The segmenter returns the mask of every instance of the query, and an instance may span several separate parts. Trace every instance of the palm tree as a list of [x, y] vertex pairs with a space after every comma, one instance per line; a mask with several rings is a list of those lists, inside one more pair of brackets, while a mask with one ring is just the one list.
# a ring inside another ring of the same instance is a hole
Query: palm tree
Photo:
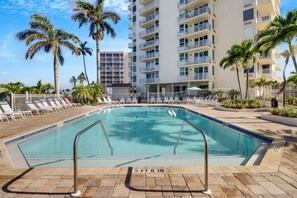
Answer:
[[33, 87], [34, 93], [38, 94], [42, 94], [49, 93], [50, 90], [54, 88], [53, 87], [52, 85], [48, 83], [49, 84], [42, 84], [41, 80], [40, 79], [37, 83], [37, 85]]
[[291, 55], [290, 51], [288, 50], [286, 50], [280, 54], [284, 59], [285, 57], [285, 66], [283, 70], [283, 83], [280, 89], [279, 93], [281, 93], [282, 91], [283, 95], [283, 107], [285, 107], [286, 103], [286, 96], [285, 91], [287, 83], [286, 74], [286, 69], [290, 59]]
[[234, 69], [235, 67], [238, 82], [240, 94], [241, 99], [243, 99], [242, 95], [242, 91], [240, 78], [239, 74], [240, 64], [239, 66], [240, 55], [239, 46], [237, 45], [233, 45], [227, 52], [227, 56], [223, 58], [220, 62], [220, 67], [223, 67], [223, 69], [229, 68]]
[[77, 85], [79, 86], [74, 87], [74, 92], [72, 93], [74, 98], [75, 98], [82, 103], [84, 103], [88, 101], [88, 100], [92, 100], [93, 99], [91, 91], [86, 86], [82, 85]]
[[78, 82], [75, 76], [74, 76], [72, 77], [71, 77], [69, 81], [72, 85], [74, 87], [75, 87], [77, 82]]
[[79, 27], [85, 24], [90, 24], [89, 29], [89, 34], [96, 42], [96, 48], [97, 70], [97, 83], [99, 84], [101, 83], [100, 74], [100, 43], [104, 38], [104, 34], [111, 35], [112, 39], [117, 35], [113, 29], [108, 21], [112, 21], [116, 25], [120, 20], [120, 16], [116, 12], [110, 11], [106, 11], [104, 8], [104, 0], [96, 0], [94, 4], [92, 4], [82, 0], [76, 0], [75, 3], [75, 7], [72, 11], [76, 12], [72, 17], [73, 20], [79, 23]]
[[297, 35], [297, 8], [296, 10], [290, 11], [287, 13], [285, 17], [279, 16], [275, 17], [274, 19], [269, 25], [266, 29], [260, 32], [256, 35], [254, 40], [256, 49], [260, 49], [266, 55], [274, 48], [283, 44], [287, 44], [288, 45], [288, 49], [292, 58], [293, 62], [296, 71], [297, 73], [297, 66], [296, 53], [293, 44], [294, 39], [296, 39]]
[[1, 84], [0, 87], [4, 89], [5, 89], [5, 93], [9, 94], [10, 93], [17, 94], [21, 94], [25, 92], [25, 86], [24, 84], [20, 82], [15, 82], [17, 83], [13, 83]]
[[86, 81], [86, 78], [84, 73], [82, 71], [81, 73], [77, 78], [77, 79], [81, 85], [82, 83], [83, 85], [84, 81]]
[[92, 53], [93, 50], [92, 49], [86, 46], [87, 42], [86, 40], [84, 43], [81, 43], [80, 41], [80, 47], [78, 48], [82, 56], [83, 56], [84, 70], [85, 75], [88, 85], [90, 84], [87, 73], [85, 60], [85, 56], [90, 55], [91, 57]]
[[265, 94], [264, 93], [265, 90], [264, 87], [270, 85], [270, 81], [265, 80], [267, 79], [261, 78], [259, 79], [253, 83], [253, 86], [256, 86], [260, 88], [261, 90], [261, 96], [263, 99]]
[[292, 83], [290, 84], [297, 86], [297, 72], [292, 72], [290, 77], [289, 77], [287, 81], [289, 82], [287, 83]]
[[245, 40], [239, 45], [238, 46], [239, 54], [241, 58], [239, 60], [241, 64], [242, 68], [244, 68], [246, 72], [246, 91], [245, 98], [248, 98], [249, 80], [249, 70], [252, 65], [253, 67], [256, 61], [256, 52], [258, 52], [254, 49], [253, 48], [253, 41], [251, 40]]
[[77, 36], [70, 34], [61, 29], [55, 29], [53, 25], [48, 18], [34, 13], [31, 17], [31, 21], [29, 24], [31, 28], [20, 32], [16, 35], [17, 39], [21, 41], [25, 41], [27, 46], [31, 45], [25, 55], [26, 59], [32, 59], [37, 52], [43, 49], [47, 53], [52, 52], [53, 56], [54, 75], [55, 91], [58, 97], [60, 93], [59, 70], [59, 62], [62, 66], [64, 63], [64, 59], [61, 47], [65, 47], [69, 49], [78, 56], [80, 53], [77, 47], [69, 41], [76, 43], [80, 42]]

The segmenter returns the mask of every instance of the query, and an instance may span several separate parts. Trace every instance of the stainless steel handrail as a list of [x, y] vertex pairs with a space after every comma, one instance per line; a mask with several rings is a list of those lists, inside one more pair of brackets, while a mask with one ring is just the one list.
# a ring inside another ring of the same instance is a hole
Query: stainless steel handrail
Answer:
[[174, 148], [174, 156], [176, 153], [176, 149], [180, 140], [181, 137], [184, 130], [185, 125], [186, 123], [193, 127], [196, 130], [201, 134], [204, 140], [204, 169], [205, 189], [201, 191], [204, 192], [202, 193], [209, 195], [211, 194], [211, 190], [208, 189], [208, 141], [207, 137], [204, 132], [194, 125], [187, 120], [184, 120], [182, 124], [178, 138], [176, 144]]
[[74, 176], [74, 192], [70, 195], [74, 197], [80, 196], [81, 192], [78, 190], [77, 179], [77, 148], [79, 139], [81, 135], [85, 133], [98, 124], [100, 124], [101, 127], [107, 142], [111, 151], [111, 155], [113, 155], [113, 149], [111, 145], [107, 135], [106, 132], [105, 128], [101, 120], [98, 120], [78, 133], [75, 138], [73, 148], [73, 158]]

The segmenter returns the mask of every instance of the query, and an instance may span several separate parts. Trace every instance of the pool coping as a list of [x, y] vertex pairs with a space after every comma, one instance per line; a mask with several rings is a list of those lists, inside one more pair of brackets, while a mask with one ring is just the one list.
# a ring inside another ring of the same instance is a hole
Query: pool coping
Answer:
[[[261, 162], [259, 165], [245, 166], [213, 166], [209, 167], [212, 171], [209, 173], [216, 173], [227, 170], [238, 172], [264, 172], [274, 172], [278, 170], [281, 160], [284, 148], [286, 141], [281, 139], [273, 139], [263, 135], [254, 132], [242, 127], [231, 124], [241, 130], [247, 131], [250, 133], [262, 138], [269, 139], [272, 141]], [[186, 109], [198, 115], [202, 115], [211, 120], [219, 121], [221, 123], [226, 123], [219, 119], [211, 117], [194, 110], [189, 109], [186, 105], [168, 105], [162, 104], [158, 105], [154, 104], [152, 105], [148, 104], [130, 105], [124, 104], [126, 105], [117, 105], [98, 107], [98, 110], [88, 112], [78, 116], [73, 117], [51, 125], [32, 131], [28, 131], [21, 134], [14, 135], [1, 139], [0, 140], [0, 147], [3, 154], [3, 158], [8, 158], [10, 164], [10, 168], [16, 169], [13, 164], [7, 149], [7, 142], [13, 143], [15, 139], [22, 139], [29, 136], [32, 136], [45, 131], [45, 129], [57, 127], [74, 121], [76, 120], [99, 112], [106, 108], [129, 107], [161, 107], [159, 106], [168, 107], [176, 107]], [[171, 171], [174, 173], [180, 172], [180, 171], [188, 173], [197, 173], [202, 167], [174, 167], [166, 166], [166, 168], [171, 168], [175, 171]], [[110, 168], [80, 168], [85, 170], [88, 169], [92, 169], [104, 170], [104, 172], [109, 172], [109, 174], [119, 174], [124, 168], [125, 172], [127, 167], [123, 167], [117, 168], [112, 167]], [[134, 167], [137, 168], [150, 169], [161, 168], [165, 167]], [[61, 169], [65, 170], [69, 169], [72, 170], [72, 168], [37, 168], [40, 169]]]

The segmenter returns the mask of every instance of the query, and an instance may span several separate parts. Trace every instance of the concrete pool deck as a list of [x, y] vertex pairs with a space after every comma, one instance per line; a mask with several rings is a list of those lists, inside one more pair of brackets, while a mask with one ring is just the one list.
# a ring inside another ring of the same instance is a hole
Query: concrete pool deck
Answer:
[[[199, 107], [191, 105], [181, 105], [181, 106], [235, 125], [261, 135], [274, 139], [276, 145], [273, 145], [263, 160], [260, 166], [214, 167], [210, 167], [209, 187], [212, 191], [212, 197], [297, 197], [297, 127], [292, 127], [273, 123], [259, 119], [258, 117], [264, 114], [269, 114], [264, 112], [222, 112], [209, 107]], [[82, 197], [201, 197], [207, 196], [198, 191], [203, 188], [204, 179], [203, 167], [164, 167], [130, 168], [122, 167], [124, 168], [103, 168], [79, 169], [79, 188], [82, 192]], [[0, 155], [0, 184], [1, 188], [0, 197], [69, 197], [73, 189], [73, 170], [69, 168], [53, 168], [19, 169], [13, 168], [3, 142], [52, 124], [96, 110], [99, 107], [90, 107], [86, 106], [48, 114], [39, 116], [29, 117], [23, 120], [19, 119], [15, 122], [5, 123], [0, 123], [0, 150], [3, 156]], [[151, 172], [165, 168], [165, 172]], [[284, 149], [280, 146], [286, 142]], [[144, 172], [139, 174], [139, 170]]]

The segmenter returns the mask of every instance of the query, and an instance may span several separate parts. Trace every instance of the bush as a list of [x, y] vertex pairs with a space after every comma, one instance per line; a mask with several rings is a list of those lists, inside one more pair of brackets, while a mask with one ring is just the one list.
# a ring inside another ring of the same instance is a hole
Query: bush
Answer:
[[285, 107], [287, 108], [283, 108], [281, 109], [275, 108], [270, 111], [273, 115], [283, 116], [284, 117], [297, 118], [297, 108], [295, 107]]
[[259, 100], [253, 99], [247, 99], [243, 100], [237, 99], [228, 99], [223, 101], [222, 102], [222, 106], [227, 108], [242, 109], [246, 108], [247, 109], [251, 109], [258, 108], [262, 107], [261, 102], [260, 104]]
[[227, 94], [231, 99], [235, 99], [240, 95], [240, 91], [233, 89], [232, 89], [228, 91]]
[[286, 102], [290, 105], [296, 105], [297, 107], [297, 97], [288, 97], [290, 98], [286, 98]]

